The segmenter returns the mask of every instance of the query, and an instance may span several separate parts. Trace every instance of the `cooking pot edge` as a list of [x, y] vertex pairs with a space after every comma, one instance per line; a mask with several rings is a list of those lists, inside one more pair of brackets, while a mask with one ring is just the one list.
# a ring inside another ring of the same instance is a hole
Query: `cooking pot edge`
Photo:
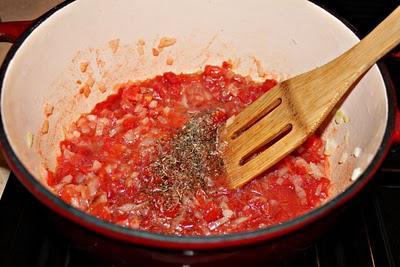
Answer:
[[[386, 85], [388, 100], [388, 122], [381, 145], [371, 163], [360, 177], [342, 193], [318, 208], [301, 216], [281, 224], [256, 231], [218, 236], [200, 237], [184, 237], [170, 236], [126, 228], [100, 220], [81, 211], [65, 203], [49, 191], [28, 172], [13, 151], [5, 133], [3, 121], [0, 122], [0, 137], [1, 149], [10, 167], [24, 186], [43, 203], [58, 213], [85, 227], [110, 237], [147, 246], [180, 249], [207, 249], [250, 244], [261, 241], [270, 240], [293, 232], [323, 217], [348, 201], [362, 189], [372, 177], [379, 167], [389, 150], [391, 144], [400, 143], [400, 113], [397, 108], [394, 86], [384, 64], [379, 62], [378, 66]], [[34, 21], [29, 21], [16, 23], [8, 22], [8, 32], [1, 28], [6, 35], [0, 35], [0, 40], [16, 41], [7, 55], [0, 69], [1, 92], [3, 82], [9, 65], [17, 51], [27, 37], [44, 21], [53, 14], [71, 3], [76, 1], [70, 0], [58, 5]], [[328, 11], [332, 15], [339, 19], [354, 33], [358, 36], [357, 32], [349, 23], [332, 12]], [[23, 34], [17, 39], [19, 33]], [[324, 7], [320, 9], [326, 11]]]

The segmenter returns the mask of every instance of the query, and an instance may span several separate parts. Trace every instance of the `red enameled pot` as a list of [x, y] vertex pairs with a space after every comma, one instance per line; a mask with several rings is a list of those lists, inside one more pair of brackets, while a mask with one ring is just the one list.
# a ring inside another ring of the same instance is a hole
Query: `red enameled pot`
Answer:
[[[134, 78], [143, 79], [166, 71], [165, 56], [174, 56], [176, 63], [171, 71], [190, 72], [208, 64], [218, 64], [227, 59], [240, 60], [239, 73], [255, 75], [254, 57], [258, 58], [273, 78], [282, 79], [318, 66], [337, 56], [357, 42], [359, 38], [341, 20], [311, 2], [286, 0], [282, 1], [267, 0], [231, 1], [209, 1], [181, 0], [175, 1], [80, 0], [64, 2], [34, 21], [0, 23], [0, 40], [14, 42], [0, 70], [1, 106], [1, 118], [0, 137], [3, 152], [12, 170], [24, 186], [43, 203], [61, 215], [77, 224], [107, 237], [96, 236], [114, 245], [122, 241], [141, 252], [135, 255], [145, 255], [146, 247], [161, 249], [177, 249], [173, 254], [165, 254], [156, 250], [152, 251], [168, 262], [168, 255], [193, 256], [193, 250], [213, 250], [213, 253], [201, 253], [215, 262], [229, 258], [234, 260], [239, 251], [248, 250], [253, 255], [242, 262], [262, 256], [278, 254], [313, 241], [330, 223], [334, 216], [332, 212], [353, 198], [372, 178], [392, 144], [400, 141], [400, 114], [396, 107], [395, 94], [383, 65], [374, 66], [359, 83], [340, 108], [351, 121], [345, 125], [337, 125], [333, 119], [322, 131], [323, 140], [331, 140], [336, 146], [330, 157], [332, 186], [331, 198], [321, 206], [299, 217], [284, 223], [255, 231], [220, 236], [188, 237], [169, 236], [130, 229], [100, 220], [66, 204], [47, 189], [42, 169], [54, 167], [57, 145], [62, 138], [62, 127], [72, 122], [79, 114], [86, 112], [112, 92], [93, 94], [87, 99], [75, 100], [76, 79], [81, 78], [78, 65], [84, 60], [95, 63], [100, 57], [106, 64], [96, 67], [96, 79], [111, 87], [115, 84]], [[146, 47], [144, 55], [137, 54], [137, 41], [142, 38], [149, 44], [154, 44], [161, 36], [171, 36], [177, 39], [177, 44], [170, 49], [168, 54], [157, 58], [151, 57], [151, 46]], [[50, 123], [49, 134], [40, 135], [40, 128], [43, 121], [43, 105], [51, 102], [57, 107]], [[337, 163], [343, 153], [351, 153], [358, 148], [362, 151], [359, 157], [342, 164]], [[116, 53], [110, 53], [109, 44], [110, 40], [117, 40], [120, 46]], [[27, 132], [35, 136], [33, 146], [27, 146], [26, 141]], [[359, 169], [360, 175], [355, 175], [354, 169]], [[237, 246], [253, 245], [245, 249]]]

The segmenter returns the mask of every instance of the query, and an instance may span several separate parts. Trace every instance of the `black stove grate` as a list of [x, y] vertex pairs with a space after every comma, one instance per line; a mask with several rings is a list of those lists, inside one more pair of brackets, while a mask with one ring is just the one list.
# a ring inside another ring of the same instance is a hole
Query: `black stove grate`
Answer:
[[[400, 266], [400, 147], [394, 147], [374, 180], [362, 194], [358, 196], [351, 208], [344, 214], [337, 224], [314, 245], [301, 251], [297, 261], [283, 262], [279, 266], [336, 267], [362, 267]], [[98, 262], [85, 248], [79, 247], [56, 231], [51, 225], [55, 222], [49, 219], [50, 211], [41, 204], [28, 193], [12, 174], [0, 203], [0, 266], [30, 266], [34, 267], [61, 266], [69, 267], [84, 266], [116, 266], [112, 264]], [[359, 30], [362, 36], [366, 34], [392, 10], [400, 4], [400, 0], [377, 0], [373, 1], [359, 0], [353, 1], [339, 0], [333, 1], [325, 0], [313, 1], [320, 4], [344, 18]], [[388, 57], [385, 61], [396, 87], [400, 89], [400, 60]]]
[[[331, 231], [321, 238], [319, 242], [312, 247], [304, 249], [295, 261], [282, 262], [282, 266], [333, 267], [351, 267], [400, 266], [400, 208], [398, 204], [400, 200], [400, 181], [386, 183], [386, 177], [391, 176], [395, 181], [397, 174], [384, 172], [377, 175], [377, 181], [355, 200], [353, 207], [347, 211]], [[48, 219], [50, 211], [30, 195], [15, 177], [11, 177], [5, 193], [0, 203], [0, 211], [2, 215], [0, 222], [0, 266], [30, 266], [34, 267], [61, 266], [69, 267], [82, 266], [99, 266], [110, 267], [114, 265], [97, 262], [95, 257], [83, 248], [75, 246], [75, 244], [56, 231], [52, 225], [53, 221]]]

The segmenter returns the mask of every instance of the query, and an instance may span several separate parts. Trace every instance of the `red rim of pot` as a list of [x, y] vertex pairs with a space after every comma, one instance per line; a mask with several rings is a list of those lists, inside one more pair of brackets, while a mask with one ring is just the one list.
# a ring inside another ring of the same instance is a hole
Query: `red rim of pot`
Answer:
[[[87, 228], [110, 237], [136, 244], [154, 247], [174, 249], [206, 249], [228, 247], [243, 245], [269, 240], [294, 232], [328, 214], [349, 200], [361, 190], [371, 179], [385, 157], [392, 143], [400, 140], [400, 117], [396, 107], [395, 91], [386, 69], [382, 64], [377, 64], [384, 79], [387, 90], [388, 102], [388, 120], [382, 143], [371, 163], [359, 178], [343, 192], [331, 200], [319, 207], [301, 216], [278, 225], [259, 230], [225, 235], [200, 237], [188, 236], [177, 236], [165, 235], [127, 228], [101, 220], [75, 208], [67, 204], [49, 191], [29, 173], [12, 149], [5, 133], [3, 122], [1, 113], [0, 136], [1, 148], [11, 169], [25, 187], [43, 203], [58, 213]], [[40, 24], [53, 14], [74, 1], [69, 0], [62, 3], [49, 11], [30, 24], [26, 23], [23, 27], [29, 27], [16, 41], [8, 53], [0, 70], [0, 93], [8, 66], [24, 41]], [[15, 30], [11, 22], [7, 24], [9, 33], [23, 32], [20, 27]], [[344, 24], [354, 32], [354, 28], [343, 19], [339, 18]]]

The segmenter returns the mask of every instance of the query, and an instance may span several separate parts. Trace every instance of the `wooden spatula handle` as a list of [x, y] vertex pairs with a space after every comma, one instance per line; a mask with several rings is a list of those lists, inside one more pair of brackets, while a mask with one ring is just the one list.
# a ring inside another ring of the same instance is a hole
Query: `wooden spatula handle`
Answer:
[[[352, 85], [358, 81], [368, 69], [372, 67], [379, 59], [400, 43], [400, 5], [394, 11], [360, 42], [343, 54], [330, 62], [318, 68], [307, 73], [302, 74], [293, 79], [291, 83], [295, 80], [301, 83], [306, 83], [301, 92], [294, 92], [293, 94], [299, 94], [299, 99], [304, 99], [303, 96], [308, 95], [308, 101], [310, 105], [319, 106], [319, 110], [315, 109], [314, 112], [321, 114], [320, 119], [309, 128], [309, 132], [314, 131], [322, 121], [330, 112], [337, 103], [352, 89]], [[314, 88], [319, 88], [319, 94], [315, 94]]]
[[338, 68], [343, 79], [348, 80], [348, 83], [353, 83], [360, 78], [360, 76], [370, 68], [382, 57], [397, 45], [400, 41], [400, 5], [394, 11], [360, 42], [341, 56], [324, 66], [328, 68]]
[[[364, 62], [363, 70], [366, 71], [370, 67], [378, 60], [386, 54], [391, 50], [399, 43], [400, 37], [400, 5], [383, 21], [371, 32], [354, 48], [354, 52], [353, 56], [364, 57], [359, 62]], [[353, 52], [350, 49], [349, 53]]]

